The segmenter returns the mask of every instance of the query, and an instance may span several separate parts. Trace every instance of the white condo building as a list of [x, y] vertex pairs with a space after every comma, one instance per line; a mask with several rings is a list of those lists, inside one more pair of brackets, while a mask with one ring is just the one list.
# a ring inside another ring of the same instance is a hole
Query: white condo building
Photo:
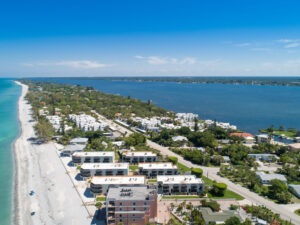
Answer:
[[108, 176], [96, 176], [92, 178], [90, 185], [90, 189], [93, 195], [107, 194], [109, 188], [114, 187], [126, 187], [143, 186], [147, 183], [146, 182], [145, 176], [112, 176], [114, 177]]
[[196, 178], [196, 176], [194, 175], [173, 175], [171, 176], [157, 176], [157, 180], [158, 190], [159, 193], [168, 194], [179, 193], [194, 194], [198, 194], [203, 192], [204, 188], [204, 183], [202, 179], [200, 178]]
[[78, 164], [87, 163], [113, 163], [115, 160], [115, 153], [112, 151], [98, 151], [96, 152], [77, 152], [72, 155], [72, 163], [76, 165]]
[[146, 152], [138, 151], [124, 151], [122, 154], [122, 161], [125, 162], [136, 164], [142, 162], [155, 162], [157, 159], [157, 154], [150, 151], [144, 151]]
[[89, 115], [84, 114], [78, 115], [74, 114], [70, 114], [69, 117], [69, 119], [75, 123], [77, 127], [78, 127], [83, 131], [99, 131], [97, 130], [103, 131], [106, 126], [107, 128], [108, 124], [106, 122], [99, 120]]
[[115, 176], [120, 175], [118, 176], [124, 175], [128, 175], [129, 171], [129, 164], [127, 163], [85, 163], [81, 165], [80, 173], [81, 177], [86, 178], [96, 176]]
[[178, 174], [178, 170], [177, 166], [169, 162], [158, 162], [154, 163], [140, 163], [138, 164], [139, 172], [140, 175], [144, 175], [148, 177], [155, 177], [158, 175], [174, 175]]

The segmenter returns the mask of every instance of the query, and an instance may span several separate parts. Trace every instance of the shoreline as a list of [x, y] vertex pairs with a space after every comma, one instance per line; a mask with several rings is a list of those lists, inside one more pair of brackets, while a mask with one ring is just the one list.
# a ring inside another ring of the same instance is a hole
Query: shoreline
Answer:
[[[40, 144], [36, 143], [34, 128], [35, 121], [32, 120], [32, 116], [31, 105], [24, 99], [29, 87], [19, 82], [15, 82], [22, 87], [22, 93], [18, 101], [18, 105], [19, 135], [13, 144], [13, 166], [14, 170], [12, 203], [11, 224], [23, 225], [58, 224], [62, 224], [83, 225], [91, 223], [91, 219], [84, 205], [65, 169], [57, 152], [57, 148], [53, 142]], [[31, 190], [35, 191], [34, 195], [28, 195]], [[36, 214], [31, 215], [32, 211]]]
[[20, 111], [20, 101], [27, 93], [26, 89], [24, 94], [23, 92], [24, 88], [22, 84], [18, 81], [14, 81], [17, 85], [21, 86], [21, 94], [18, 100], [17, 104], [17, 108], [18, 118], [17, 116], [18, 122], [19, 130], [18, 134], [15, 139], [12, 143], [11, 150], [13, 154], [12, 153], [13, 161], [13, 175], [12, 190], [12, 194], [11, 215], [11, 224], [15, 224], [18, 225], [19, 223], [19, 203], [20, 205], [19, 198], [19, 173], [20, 175], [18, 164], [18, 155], [16, 152], [16, 144], [17, 140], [21, 137], [23, 131], [22, 126], [22, 122], [21, 124], [19, 109]]

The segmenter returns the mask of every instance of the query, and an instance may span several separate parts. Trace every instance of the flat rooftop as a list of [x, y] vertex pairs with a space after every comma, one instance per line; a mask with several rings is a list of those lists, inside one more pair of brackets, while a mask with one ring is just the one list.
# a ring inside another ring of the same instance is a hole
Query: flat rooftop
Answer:
[[138, 157], [147, 156], [156, 157], [157, 155], [157, 154], [150, 151], [125, 151], [121, 154], [127, 156], [134, 156]]
[[157, 176], [157, 182], [162, 182], [164, 184], [203, 184], [203, 180], [200, 178], [196, 178], [196, 176], [192, 175], [172, 175], [170, 176]]
[[102, 156], [105, 157], [105, 156], [114, 157], [114, 155], [115, 153], [111, 151], [96, 151], [94, 152], [77, 152], [73, 154], [73, 156], [82, 157], [86, 156], [91, 157], [98, 157], [96, 156], [100, 157]]
[[158, 162], [154, 163], [139, 163], [138, 166], [139, 168], [148, 169], [177, 169], [177, 166], [172, 164], [173, 163], [167, 162]]
[[145, 186], [139, 186], [137, 187], [114, 187], [110, 188], [107, 195], [107, 199], [111, 200], [112, 199], [118, 200], [119, 201], [126, 200], [133, 201], [131, 200], [138, 201], [145, 201], [147, 196], [154, 194], [155, 189], [149, 189]]
[[262, 172], [256, 172], [257, 175], [263, 180], [264, 180], [268, 181], [276, 179], [283, 181], [287, 181], [284, 175], [280, 174], [269, 174]]
[[88, 140], [88, 138], [84, 138], [78, 137], [73, 139], [69, 142], [71, 143], [78, 142], [87, 142]]
[[86, 146], [87, 145], [73, 144], [75, 145], [70, 144], [72, 145], [68, 145], [62, 150], [65, 151], [82, 151]]
[[81, 167], [83, 169], [129, 169], [129, 164], [127, 163], [83, 163]]
[[145, 184], [145, 176], [113, 176], [115, 177], [109, 176], [96, 176], [92, 178], [91, 183], [96, 184], [120, 184], [118, 185], [125, 184]]

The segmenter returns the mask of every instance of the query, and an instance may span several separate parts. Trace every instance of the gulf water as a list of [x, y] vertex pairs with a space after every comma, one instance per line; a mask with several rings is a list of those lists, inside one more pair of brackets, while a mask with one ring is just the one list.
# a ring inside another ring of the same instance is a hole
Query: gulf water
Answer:
[[204, 84], [161, 82], [144, 82], [122, 81], [110, 81], [85, 79], [68, 79], [55, 78], [46, 80], [62, 83], [77, 84], [87, 86], [91, 86], [100, 91], [113, 94], [119, 94], [126, 97], [129, 96], [145, 101], [151, 99], [154, 104], [176, 112], [191, 112], [199, 114], [199, 119], [210, 119], [237, 125], [239, 129], [253, 133], [258, 133], [259, 129], [268, 127], [272, 125], [278, 127], [281, 125], [287, 128], [291, 127], [300, 129], [300, 87], [284, 86], [265, 86], [245, 85], [211, 84]]
[[0, 200], [1, 204], [0, 217], [0, 224], [6, 225], [11, 223], [11, 216], [13, 181], [13, 176], [14, 172], [13, 167], [13, 149], [12, 149], [14, 140], [16, 139], [19, 133], [18, 111], [18, 104], [17, 106], [18, 99], [21, 94], [21, 87], [13, 82], [12, 80], [0, 79], [0, 182]]

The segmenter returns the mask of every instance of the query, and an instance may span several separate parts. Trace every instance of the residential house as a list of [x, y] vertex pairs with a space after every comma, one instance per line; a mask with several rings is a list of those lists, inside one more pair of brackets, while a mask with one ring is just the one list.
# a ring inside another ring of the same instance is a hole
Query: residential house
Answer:
[[258, 160], [260, 161], [264, 161], [271, 162], [275, 160], [277, 160], [280, 158], [277, 155], [273, 154], [248, 154], [249, 159], [250, 158], [254, 158], [257, 162]]
[[262, 184], [268, 184], [266, 185], [270, 184], [271, 181], [276, 179], [281, 181], [285, 183], [287, 183], [287, 180], [284, 175], [280, 174], [267, 174], [264, 172], [256, 172], [256, 174], [259, 178]]

